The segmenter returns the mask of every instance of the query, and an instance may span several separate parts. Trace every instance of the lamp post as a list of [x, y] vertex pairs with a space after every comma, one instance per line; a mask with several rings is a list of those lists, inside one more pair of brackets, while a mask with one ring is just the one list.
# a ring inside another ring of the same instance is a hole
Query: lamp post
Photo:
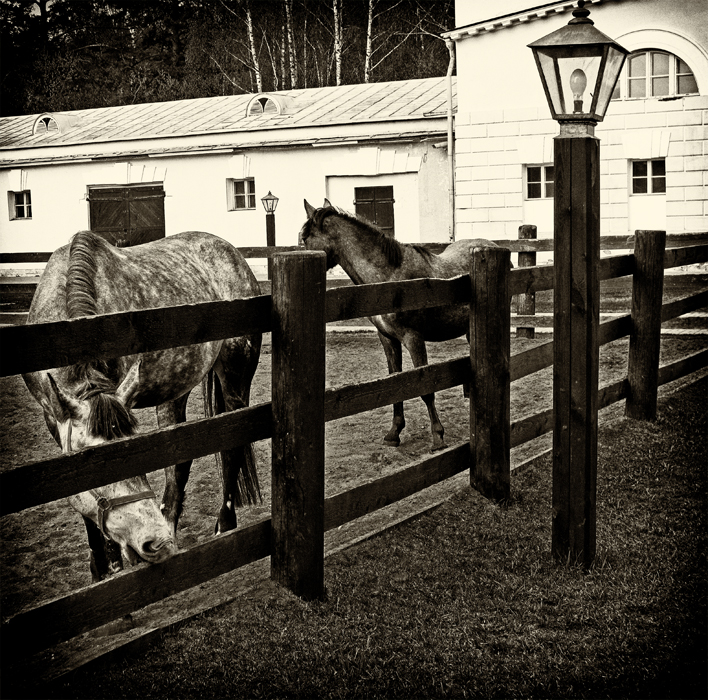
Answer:
[[[266, 214], [266, 240], [267, 246], [271, 247], [275, 246], [275, 212], [279, 199], [269, 191], [267, 195], [261, 198]], [[268, 280], [272, 280], [272, 258], [270, 255], [267, 262]]]
[[599, 141], [594, 135], [594, 128], [604, 117], [618, 77], [628, 52], [593, 26], [581, 0], [568, 25], [530, 44], [533, 52], [553, 118], [560, 123], [560, 134], [554, 140], [555, 197], [554, 202], [554, 337], [553, 408], [554, 412], [552, 549], [555, 557], [563, 561], [581, 562], [588, 569], [594, 560], [596, 548], [596, 500], [599, 352], [598, 334], [599, 318], [600, 198]]

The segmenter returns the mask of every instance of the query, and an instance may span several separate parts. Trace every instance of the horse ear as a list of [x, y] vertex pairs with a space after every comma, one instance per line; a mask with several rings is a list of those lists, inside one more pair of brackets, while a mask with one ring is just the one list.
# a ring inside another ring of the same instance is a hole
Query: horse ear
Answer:
[[47, 406], [43, 404], [45, 411], [45, 419], [53, 436], [62, 450], [66, 454], [71, 452], [71, 436], [72, 418], [79, 417], [81, 405], [79, 401], [61, 389], [57, 384], [51, 374], [47, 373], [49, 382]]
[[311, 218], [315, 211], [316, 211], [314, 207], [307, 202], [307, 200], [304, 200], [304, 204], [308, 219]]
[[326, 198], [325, 197], [323, 207], [326, 208], [333, 208], [333, 206], [330, 201]]
[[49, 407], [57, 423], [63, 423], [71, 419], [79, 416], [81, 405], [79, 401], [59, 387], [51, 374], [47, 373], [49, 384], [48, 396], [49, 402]]
[[116, 398], [128, 409], [132, 408], [136, 398], [139, 388], [139, 373], [141, 360], [137, 360], [132, 366], [121, 383], [116, 390]]

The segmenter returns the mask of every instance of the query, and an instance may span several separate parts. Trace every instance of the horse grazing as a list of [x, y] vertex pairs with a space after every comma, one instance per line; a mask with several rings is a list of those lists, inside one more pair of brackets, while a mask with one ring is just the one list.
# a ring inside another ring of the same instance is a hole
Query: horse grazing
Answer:
[[[369, 223], [335, 207], [325, 198], [324, 207], [316, 209], [305, 200], [305, 208], [308, 218], [300, 231], [300, 240], [308, 250], [320, 250], [326, 253], [328, 270], [339, 264], [355, 284], [391, 282], [421, 278], [450, 278], [469, 273], [474, 247], [496, 247], [494, 243], [483, 239], [462, 240], [451, 243], [439, 256], [418, 245], [402, 244]], [[447, 307], [394, 313], [370, 317], [385, 351], [389, 373], [398, 372], [402, 370], [402, 345], [406, 347], [416, 368], [427, 364], [426, 341], [438, 342], [453, 339], [466, 334], [469, 342], [469, 305], [461, 304]], [[429, 413], [434, 451], [444, 448], [444, 430], [436, 411], [434, 393], [422, 396]], [[383, 440], [385, 445], [400, 446], [400, 433], [405, 426], [403, 402], [394, 404], [392, 427]]]
[[[260, 356], [261, 334], [247, 336], [81, 364], [22, 375], [28, 388], [42, 408], [50, 432], [65, 454], [135, 433], [136, 424], [132, 408], [156, 407], [159, 427], [185, 422], [187, 399], [192, 388], [206, 378], [213, 412], [231, 411], [249, 404], [250, 387]], [[89, 231], [82, 231], [52, 255], [38, 285], [29, 312], [28, 323], [42, 323], [115, 312], [224, 300], [260, 295], [259, 285], [245, 260], [227, 241], [203, 232], [187, 232], [134, 247], [118, 248]], [[121, 554], [132, 564], [142, 561], [161, 562], [176, 553], [176, 533], [191, 465], [191, 460], [165, 469], [166, 485], [160, 509], [144, 475], [71, 496], [68, 502], [84, 517], [91, 553], [91, 571], [95, 582], [124, 567]], [[236, 528], [235, 505], [255, 502], [260, 495], [254, 457], [250, 445], [221, 453], [223, 500], [215, 530], [216, 534]]]

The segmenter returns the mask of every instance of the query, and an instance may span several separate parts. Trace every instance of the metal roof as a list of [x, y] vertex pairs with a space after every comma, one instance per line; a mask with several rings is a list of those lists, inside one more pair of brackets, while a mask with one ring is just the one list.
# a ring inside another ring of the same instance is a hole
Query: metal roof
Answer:
[[[26, 115], [0, 118], [0, 165], [7, 165], [15, 160], [10, 151], [39, 148], [57, 155], [67, 146], [107, 144], [107, 150], [114, 150], [118, 142], [122, 142], [121, 151], [126, 142], [235, 133], [254, 135], [247, 140], [259, 144], [283, 139], [278, 135], [263, 132], [304, 127], [333, 127], [338, 125], [367, 124], [444, 118], [447, 112], [447, 82], [445, 77], [272, 92], [263, 94], [277, 101], [280, 95], [288, 99], [282, 114], [263, 114], [247, 117], [247, 108], [255, 94], [250, 94], [90, 109], [56, 113], [71, 118], [62, 120], [62, 129], [33, 134], [33, 127], [42, 115]], [[453, 109], [456, 105], [455, 81], [453, 77]], [[406, 132], [405, 125], [396, 126], [397, 132]]]

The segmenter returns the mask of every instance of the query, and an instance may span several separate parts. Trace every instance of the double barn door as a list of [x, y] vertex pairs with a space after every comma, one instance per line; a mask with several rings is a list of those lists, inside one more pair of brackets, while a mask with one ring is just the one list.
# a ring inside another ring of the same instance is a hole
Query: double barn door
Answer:
[[138, 185], [125, 187], [103, 187], [89, 188], [89, 207], [90, 229], [105, 238], [113, 244], [122, 247], [137, 245], [165, 237], [164, 190], [162, 185]]

